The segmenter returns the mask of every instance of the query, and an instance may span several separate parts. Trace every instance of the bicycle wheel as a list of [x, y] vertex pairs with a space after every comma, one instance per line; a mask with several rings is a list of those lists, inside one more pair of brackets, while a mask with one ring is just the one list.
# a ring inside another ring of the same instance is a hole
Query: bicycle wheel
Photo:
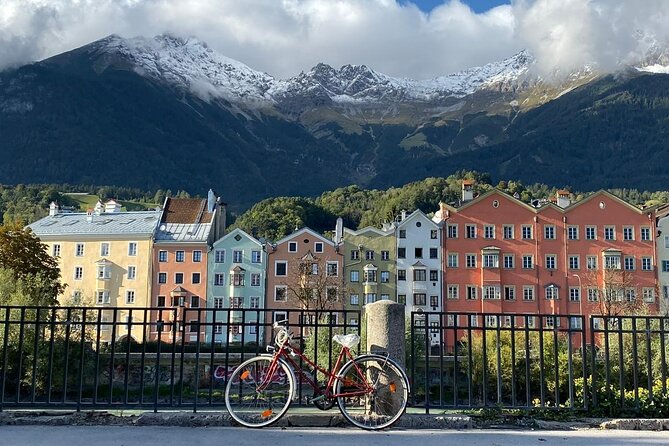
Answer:
[[[248, 360], [239, 365], [233, 372], [229, 378], [225, 394], [225, 401], [227, 409], [234, 420], [245, 427], [258, 428], [268, 426], [279, 420], [285, 413], [291, 404], [294, 386], [294, 379], [292, 371], [286, 363], [280, 360], [273, 365], [273, 358], [269, 356], [259, 356]], [[273, 372], [269, 369], [273, 367]]]
[[[340, 372], [340, 377], [335, 384], [335, 395], [345, 394], [337, 398], [338, 405], [343, 416], [352, 424], [363, 429], [372, 430], [387, 428], [396, 422], [405, 411], [408, 399], [409, 385], [406, 375], [396, 363], [385, 356], [375, 355], [367, 355], [359, 357], [345, 365]], [[346, 393], [359, 393], [357, 396], [345, 396]]]

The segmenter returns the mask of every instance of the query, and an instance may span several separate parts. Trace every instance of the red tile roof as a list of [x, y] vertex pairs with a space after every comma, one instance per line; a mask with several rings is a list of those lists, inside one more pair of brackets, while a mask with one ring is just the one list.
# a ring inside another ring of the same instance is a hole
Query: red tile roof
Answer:
[[210, 223], [212, 219], [213, 214], [208, 212], [206, 208], [207, 200], [199, 198], [168, 198], [161, 222], [166, 223], [196, 224], [199, 223]]

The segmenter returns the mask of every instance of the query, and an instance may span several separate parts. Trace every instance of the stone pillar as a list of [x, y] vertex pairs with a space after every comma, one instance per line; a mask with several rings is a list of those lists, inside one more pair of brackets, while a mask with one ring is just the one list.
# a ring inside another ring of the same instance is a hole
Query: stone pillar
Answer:
[[365, 306], [365, 314], [367, 326], [366, 343], [367, 351], [371, 353], [388, 353], [389, 356], [405, 369], [405, 306], [388, 300], [381, 300]]

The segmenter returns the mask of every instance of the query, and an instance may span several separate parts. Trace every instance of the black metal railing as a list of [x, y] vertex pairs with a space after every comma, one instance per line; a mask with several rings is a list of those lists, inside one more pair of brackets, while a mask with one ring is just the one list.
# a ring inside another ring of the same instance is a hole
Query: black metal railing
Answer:
[[[261, 309], [145, 308], [88, 308], [0, 307], [0, 408], [40, 408], [51, 407], [81, 409], [124, 408], [148, 409], [173, 408], [192, 409], [224, 407], [224, 393], [229, 374], [243, 360], [266, 352], [266, 345], [273, 343], [272, 323], [278, 319], [287, 319], [296, 343], [320, 364], [330, 366], [336, 353], [330, 340], [335, 333], [359, 332], [360, 312], [339, 310], [313, 311], [294, 309], [275, 311]], [[299, 404], [307, 401], [307, 389], [299, 385]]]
[[590, 410], [600, 414], [652, 414], [658, 403], [669, 406], [667, 370], [669, 318], [657, 316], [629, 316], [619, 317], [541, 314], [480, 314], [473, 313], [413, 312], [410, 318], [410, 335], [407, 348], [407, 368], [412, 381], [412, 401], [415, 406], [423, 406], [428, 413], [431, 408], [479, 408], [490, 407], [514, 409], [523, 408]]

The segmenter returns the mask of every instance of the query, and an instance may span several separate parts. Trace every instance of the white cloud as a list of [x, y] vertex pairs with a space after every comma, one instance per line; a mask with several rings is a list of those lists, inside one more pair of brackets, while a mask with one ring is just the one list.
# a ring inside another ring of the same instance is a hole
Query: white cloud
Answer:
[[512, 6], [500, 6], [482, 14], [476, 14], [458, 0], [446, 0], [427, 15], [409, 2], [401, 4], [392, 0], [0, 0], [0, 68], [43, 58], [80, 46], [113, 33], [128, 37], [140, 35], [151, 36], [166, 32], [197, 37], [222, 54], [279, 77], [289, 77], [322, 61], [337, 67], [347, 63], [365, 64], [385, 74], [418, 78], [434, 77], [507, 57], [526, 47], [536, 54], [542, 67], [549, 69], [594, 62], [606, 67], [641, 53], [649, 41], [666, 39], [669, 20], [669, 1], [659, 0], [515, 0]]

